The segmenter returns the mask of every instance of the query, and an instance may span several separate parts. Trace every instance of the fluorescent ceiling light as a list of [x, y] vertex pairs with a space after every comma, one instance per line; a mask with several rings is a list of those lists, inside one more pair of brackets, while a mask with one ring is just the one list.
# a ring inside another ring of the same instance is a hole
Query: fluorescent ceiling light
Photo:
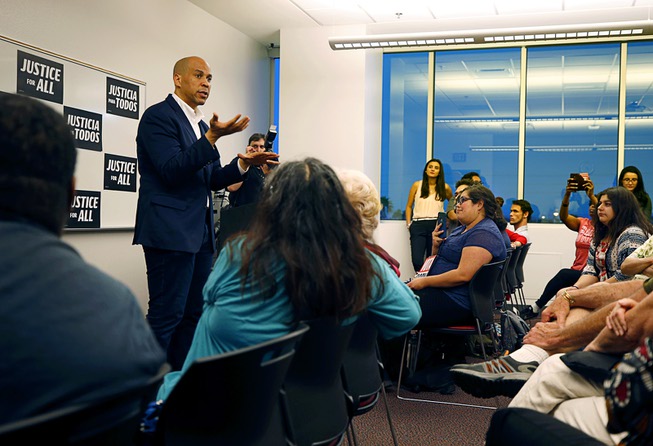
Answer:
[[[475, 44], [522, 41], [551, 41], [562, 40], [566, 41], [593, 37], [623, 39], [628, 37], [644, 35], [653, 35], [653, 20], [644, 21], [609, 23], [566, 25], [543, 27], [488, 29], [446, 31], [427, 33], [373, 34], [344, 37], [333, 37], [328, 40], [332, 50], [337, 50], [361, 48], [370, 48], [375, 43], [382, 47], [416, 47], [434, 45], [450, 45]], [[370, 45], [362, 45], [352, 46], [356, 44], [369, 43]]]

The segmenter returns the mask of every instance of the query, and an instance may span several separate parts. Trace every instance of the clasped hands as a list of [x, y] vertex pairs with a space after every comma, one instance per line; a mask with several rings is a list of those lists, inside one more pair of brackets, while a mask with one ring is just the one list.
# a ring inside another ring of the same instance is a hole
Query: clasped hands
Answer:
[[606, 327], [612, 331], [616, 336], [624, 336], [628, 330], [625, 316], [627, 311], [628, 311], [637, 305], [637, 301], [629, 298], [624, 298], [617, 301], [616, 304], [610, 313], [606, 318]]
[[[207, 138], [213, 145], [220, 137], [243, 131], [248, 127], [250, 121], [250, 117], [238, 114], [228, 121], [224, 122], [220, 121], [218, 114], [214, 113], [209, 123], [210, 128], [206, 133]], [[258, 152], [242, 154], [238, 154], [240, 166], [243, 170], [247, 170], [249, 166], [271, 165], [275, 165], [279, 164], [277, 152]]]

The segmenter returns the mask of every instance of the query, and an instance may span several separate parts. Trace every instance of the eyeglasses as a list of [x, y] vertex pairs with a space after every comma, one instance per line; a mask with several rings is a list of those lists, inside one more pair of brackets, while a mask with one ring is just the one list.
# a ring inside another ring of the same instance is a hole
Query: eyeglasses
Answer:
[[470, 197], [466, 197], [461, 195], [456, 198], [456, 205], [461, 205], [465, 202], [472, 199]]
[[624, 182], [631, 183], [635, 183], [639, 180], [636, 178], [625, 178], [621, 181]]

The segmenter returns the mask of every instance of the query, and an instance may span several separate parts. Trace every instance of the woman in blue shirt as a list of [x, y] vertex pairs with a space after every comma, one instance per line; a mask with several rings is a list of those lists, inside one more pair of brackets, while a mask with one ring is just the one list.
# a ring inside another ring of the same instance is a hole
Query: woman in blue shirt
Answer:
[[426, 277], [413, 279], [408, 285], [419, 295], [423, 315], [419, 327], [443, 327], [455, 325], [468, 324], [473, 321], [468, 290], [468, 284], [476, 272], [485, 264], [506, 259], [506, 247], [497, 223], [502, 218], [494, 196], [489, 189], [481, 185], [472, 185], [464, 190], [456, 199], [455, 211], [461, 225], [457, 228], [445, 239], [440, 238], [442, 232], [437, 226], [433, 238], [433, 253], [437, 255]]

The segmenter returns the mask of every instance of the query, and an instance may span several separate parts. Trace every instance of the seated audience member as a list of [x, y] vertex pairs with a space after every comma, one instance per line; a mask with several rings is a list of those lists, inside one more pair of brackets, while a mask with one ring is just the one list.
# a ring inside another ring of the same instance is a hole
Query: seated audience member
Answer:
[[[506, 228], [505, 232], [509, 242], [509, 248], [514, 248], [528, 244], [526, 237], [516, 232], [510, 230]], [[507, 222], [506, 225], [507, 227]]]
[[[642, 289], [636, 291], [634, 298], [621, 299], [614, 306], [606, 321], [606, 326], [584, 350], [601, 353], [597, 356], [590, 358], [576, 355], [573, 362], [565, 355], [554, 355], [544, 361], [511, 402], [509, 407], [521, 407], [552, 415], [606, 444], [618, 444], [627, 434], [626, 430], [631, 430], [631, 439], [645, 433], [652, 440], [653, 421], [650, 417], [652, 408], [650, 398], [653, 391], [650, 384], [653, 360], [651, 348], [653, 344], [650, 339], [653, 334], [653, 320], [651, 316], [653, 309], [653, 279], [647, 279]], [[634, 378], [628, 384], [619, 382], [622, 377], [606, 381], [605, 393], [603, 379], [609, 375], [610, 367], [619, 360], [619, 356], [634, 349], [635, 351], [624, 356], [623, 361], [629, 364], [614, 369], [613, 375], [621, 372]], [[620, 417], [619, 422], [613, 419], [613, 429], [609, 432], [607, 426], [610, 411]], [[648, 384], [643, 386], [636, 379], [638, 374]], [[587, 372], [587, 365], [592, 367], [591, 373]], [[641, 413], [648, 409], [649, 417]], [[582, 368], [575, 366], [579, 361]]]
[[[514, 389], [524, 382], [536, 367], [550, 355], [584, 347], [601, 329], [606, 316], [605, 309], [588, 315], [588, 311], [598, 310], [608, 303], [612, 303], [625, 296], [618, 291], [637, 289], [641, 284], [629, 281], [632, 277], [624, 274], [620, 269], [621, 263], [653, 233], [653, 227], [639, 210], [635, 197], [622, 187], [608, 189], [598, 195], [599, 205], [593, 219], [595, 230], [586, 266], [581, 276], [573, 286], [557, 291], [555, 302], [542, 312], [542, 321], [534, 326], [524, 338], [526, 345], [507, 356], [479, 364], [461, 364], [453, 367], [452, 372], [463, 389], [473, 393], [478, 386], [484, 386], [485, 390], [494, 389], [497, 393], [514, 395]], [[600, 288], [593, 284], [612, 284], [619, 281], [627, 281], [618, 289]]]
[[361, 224], [361, 218], [349, 201], [335, 172], [316, 158], [308, 158], [302, 161], [287, 162], [275, 169], [266, 182], [252, 223], [245, 235], [229, 240], [221, 252], [204, 289], [204, 307], [189, 354], [181, 371], [168, 374], [159, 392], [158, 399], [166, 399], [176, 383], [194, 360], [249, 346], [287, 334], [302, 320], [330, 316], [351, 324], [358, 314], [366, 310], [383, 338], [399, 337], [415, 326], [421, 315], [417, 298], [387, 265], [385, 261], [366, 249], [366, 237]]
[[373, 182], [362, 172], [354, 170], [339, 170], [338, 176], [342, 184], [348, 199], [354, 208], [360, 215], [362, 222], [362, 228], [367, 249], [385, 260], [395, 273], [400, 277], [399, 262], [380, 246], [374, 243], [373, 238], [373, 234], [379, 223], [379, 215], [382, 205], [380, 201], [379, 194]]
[[520, 200], [513, 200], [510, 210], [510, 223], [513, 227], [513, 231], [526, 238], [527, 242], [531, 241], [528, 235], [528, 223], [530, 221], [533, 211], [530, 203], [526, 200]]
[[[535, 325], [524, 337], [524, 345], [508, 355], [494, 360], [476, 364], [457, 364], [451, 370], [456, 382], [464, 391], [480, 397], [491, 397], [497, 395], [514, 397], [540, 364], [552, 355], [581, 349], [588, 345], [606, 325], [606, 319], [618, 301], [626, 296], [640, 300], [646, 296], [642, 280], [630, 280], [616, 283], [601, 282], [583, 289], [568, 293], [569, 298], [558, 296], [542, 313], [542, 322]], [[560, 319], [565, 322], [559, 324]]]
[[74, 172], [76, 152], [70, 128], [63, 117], [44, 104], [25, 97], [0, 92], [0, 272], [0, 295], [2, 299], [0, 310], [0, 400], [0, 425], [80, 403], [89, 403], [143, 385], [158, 372], [165, 361], [165, 356], [147, 324], [136, 300], [127, 287], [85, 262], [75, 250], [60, 239], [62, 228], [67, 219], [75, 190]]
[[526, 244], [526, 238], [518, 234], [507, 229], [508, 223], [505, 219], [499, 207], [497, 210], [497, 217], [495, 221], [500, 231], [505, 244], [507, 250], [513, 249], [518, 246]]
[[442, 327], [467, 324], [473, 321], [468, 286], [469, 282], [476, 272], [486, 263], [506, 259], [506, 248], [500, 231], [496, 222], [499, 213], [495, 197], [489, 189], [479, 184], [475, 184], [464, 189], [456, 199], [456, 213], [461, 225], [457, 228], [445, 239], [440, 238], [442, 231], [437, 227], [433, 234], [433, 254], [438, 254], [430, 269], [427, 277], [413, 279], [408, 285], [412, 289], [421, 297], [420, 302], [423, 314], [420, 327]]
[[[245, 173], [243, 181], [227, 186], [229, 193], [229, 204], [233, 207], [242, 206], [248, 204], [258, 202], [266, 176], [271, 170], [270, 166], [264, 164], [260, 166], [250, 166], [250, 169]], [[265, 135], [260, 133], [255, 133], [250, 136], [246, 149], [246, 153], [265, 152]]]
[[642, 211], [647, 218], [651, 220], [652, 204], [649, 194], [645, 190], [643, 177], [639, 169], [634, 166], [625, 166], [622, 170], [619, 176], [618, 185], [624, 187], [635, 195]]
[[637, 276], [637, 278], [644, 279], [649, 277], [653, 277], [653, 236], [652, 236], [625, 259], [622, 264], [621, 267], [622, 272], [627, 275]]
[[480, 176], [477, 172], [471, 171], [472, 172], [468, 172], [461, 177], [461, 180], [469, 179], [473, 181], [473, 183], [478, 184], [483, 184]]
[[512, 407], [499, 410], [493, 415], [486, 439], [486, 446], [520, 446], [526, 444], [534, 446], [547, 446], [551, 444], [562, 446], [581, 446], [613, 444], [623, 446], [648, 445], [653, 444], [653, 389], [650, 384], [653, 380], [653, 339], [648, 337], [634, 350], [624, 355], [621, 361], [615, 365], [608, 378], [603, 384], [603, 396], [584, 397], [572, 402], [568, 400], [562, 402], [550, 415], [523, 407]]
[[455, 183], [455, 192], [451, 199], [448, 201], [447, 210], [446, 208], [447, 216], [447, 236], [451, 234], [452, 231], [460, 225], [458, 218], [455, 211], [456, 199], [459, 194], [466, 188], [477, 183], [470, 178], [463, 178]]
[[[380, 246], [374, 243], [373, 234], [379, 223], [379, 213], [382, 207], [379, 197], [379, 193], [374, 184], [364, 173], [354, 170], [341, 170], [337, 172], [349, 201], [362, 218], [362, 227], [365, 240], [366, 248], [387, 262], [390, 268], [400, 277], [399, 262]], [[387, 386], [392, 385], [392, 381], [396, 381], [399, 373], [399, 366], [403, 344], [403, 336], [392, 339], [384, 339], [380, 336], [377, 342], [383, 364], [384, 380]]]
[[[540, 311], [557, 292], [562, 289], [573, 286], [580, 277], [588, 259], [590, 245], [594, 232], [594, 227], [592, 222], [589, 218], [578, 217], [569, 214], [569, 202], [571, 193], [577, 191], [568, 179], [566, 190], [561, 203], [559, 216], [565, 226], [578, 234], [575, 243], [576, 248], [574, 262], [571, 268], [561, 269], [546, 285], [540, 298], [533, 304], [521, 310], [520, 314], [523, 319], [530, 319], [536, 317]], [[586, 180], [584, 186], [584, 190], [590, 201], [590, 215], [594, 215], [595, 211], [595, 207], [598, 201], [593, 191], [594, 187], [591, 180]]]

